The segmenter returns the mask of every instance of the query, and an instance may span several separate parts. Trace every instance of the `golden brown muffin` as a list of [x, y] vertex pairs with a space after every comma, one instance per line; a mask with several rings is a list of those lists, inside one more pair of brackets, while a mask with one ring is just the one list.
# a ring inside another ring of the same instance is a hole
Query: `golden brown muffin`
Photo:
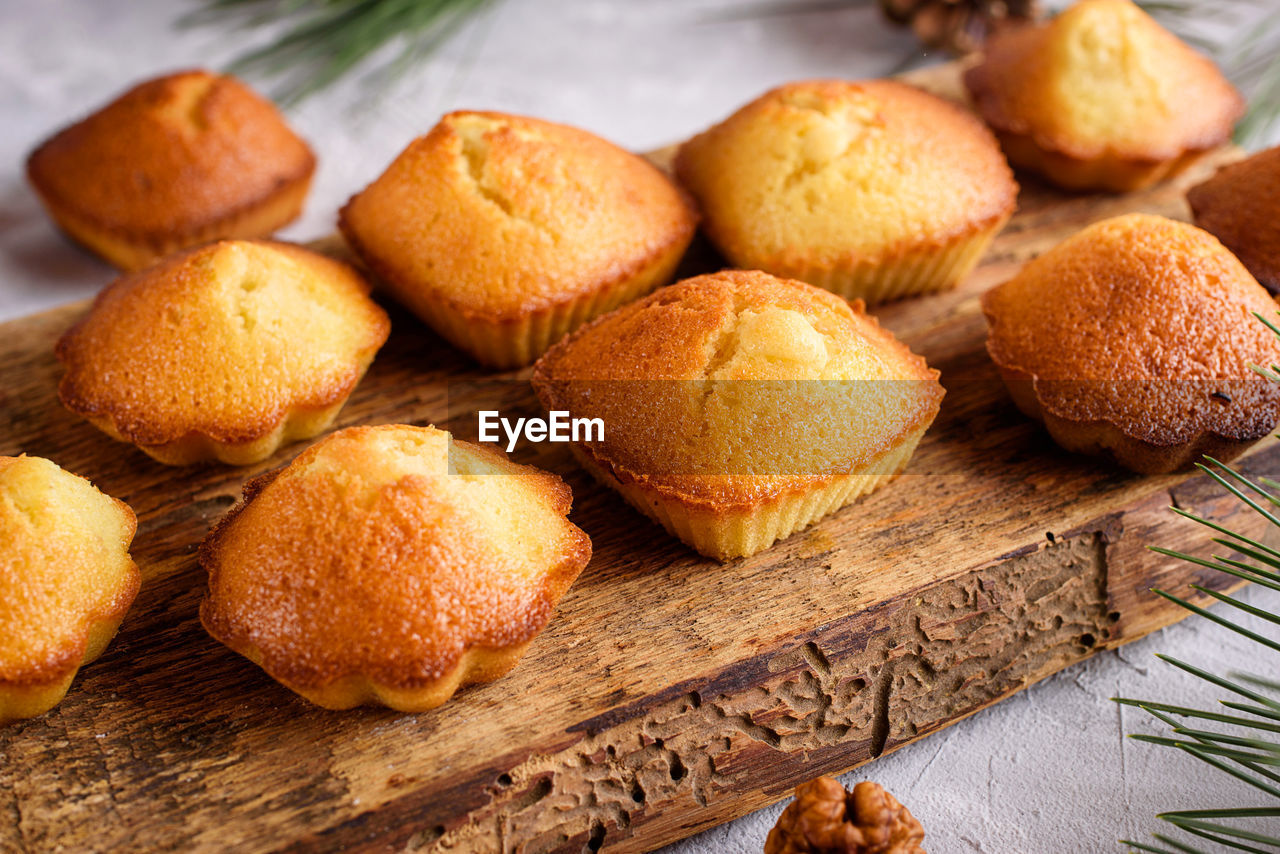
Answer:
[[1280, 387], [1256, 375], [1250, 366], [1280, 363], [1280, 342], [1254, 314], [1272, 317], [1277, 306], [1236, 258], [1212, 236], [1194, 226], [1151, 215], [1127, 215], [1093, 225], [1026, 265], [1016, 277], [984, 295], [983, 307], [990, 328], [987, 347], [1020, 410], [1044, 423], [1053, 439], [1070, 452], [1111, 455], [1122, 465], [1144, 474], [1187, 468], [1205, 454], [1229, 461], [1275, 428], [1280, 416]]
[[414, 141], [373, 184], [351, 199], [341, 212], [339, 226], [355, 252], [384, 280], [391, 292], [442, 336], [486, 365], [505, 368], [528, 364], [564, 334], [589, 319], [647, 293], [668, 280], [696, 230], [696, 214], [692, 205], [669, 179], [648, 162], [584, 131], [534, 119], [488, 112], [457, 112], [446, 115], [429, 134]]
[[378, 703], [408, 713], [443, 704], [460, 686], [499, 678], [511, 669], [549, 620], [554, 607], [591, 558], [590, 538], [566, 519], [572, 497], [569, 488], [556, 476], [508, 461], [500, 452], [462, 442], [435, 428], [391, 425], [345, 429], [312, 446], [285, 468], [248, 482], [244, 499], [213, 530], [200, 549], [200, 561], [209, 574], [209, 591], [200, 609], [202, 623], [214, 637], [261, 666], [273, 679], [327, 709]]
[[681, 147], [675, 164], [679, 178], [701, 203], [707, 234], [733, 265], [806, 281], [844, 296], [874, 303], [954, 286], [968, 274], [1016, 207], [1017, 185], [992, 135], [972, 115], [955, 105], [901, 82], [877, 80], [864, 82], [816, 81], [787, 84], [764, 95]]
[[275, 107], [232, 77], [197, 70], [176, 73], [140, 84], [85, 119], [57, 133], [29, 155], [28, 178], [53, 219], [71, 237], [122, 270], [134, 271], [177, 249], [225, 237], [264, 237], [298, 217], [316, 164], [310, 148], [288, 127]]
[[1204, 152], [1226, 143], [1244, 110], [1244, 100], [1211, 61], [1192, 50], [1128, 0], [1082, 0], [1045, 25], [999, 31], [988, 43], [983, 61], [965, 73], [964, 81], [981, 115], [995, 131], [1010, 161], [1068, 189], [1123, 192], [1140, 189], [1181, 171]]
[[63, 699], [79, 668], [99, 657], [113, 637], [140, 588], [140, 573], [128, 552], [137, 525], [129, 506], [98, 491], [89, 482], [40, 457], [0, 457], [0, 726], [47, 712]]
[[66, 369], [58, 390], [63, 404], [117, 440], [133, 443], [160, 462], [180, 466], [213, 459], [241, 466], [265, 459], [284, 443], [314, 436], [329, 426], [389, 334], [389, 318], [368, 296], [369, 284], [350, 266], [290, 244], [261, 241], [222, 241], [170, 256], [154, 267], [119, 278], [99, 294], [88, 314], [59, 339], [56, 353]]
[[877, 488], [902, 470], [938, 410], [943, 393], [937, 374], [862, 310], [823, 290], [763, 273], [730, 271], [685, 280], [603, 317], [557, 344], [536, 365], [532, 384], [546, 409], [602, 420], [604, 437], [572, 446], [584, 468], [697, 551], [721, 560], [753, 554]]
[[1273, 293], [1280, 293], [1280, 146], [1254, 155], [1243, 161], [1223, 167], [1214, 177], [1190, 189], [1187, 196], [1196, 224], [1213, 234], [1240, 259], [1257, 280]]

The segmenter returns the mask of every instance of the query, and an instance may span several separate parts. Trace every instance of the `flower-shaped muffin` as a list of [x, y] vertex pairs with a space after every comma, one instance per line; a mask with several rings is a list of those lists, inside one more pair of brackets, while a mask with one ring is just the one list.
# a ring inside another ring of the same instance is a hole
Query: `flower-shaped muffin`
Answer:
[[685, 280], [615, 311], [562, 340], [537, 362], [532, 383], [547, 410], [568, 411], [573, 418], [600, 419], [604, 434], [571, 447], [590, 474], [701, 553], [722, 560], [755, 553], [875, 489], [902, 471], [939, 409], [943, 393], [937, 374], [862, 310], [825, 290], [761, 273], [731, 271]]
[[1187, 196], [1196, 224], [1213, 234], [1240, 259], [1261, 284], [1273, 293], [1280, 293], [1280, 146], [1256, 154], [1240, 162], [1224, 166], [1213, 177], [1189, 189]]
[[668, 178], [648, 162], [584, 131], [530, 118], [483, 112], [457, 112], [446, 115], [429, 134], [413, 142], [374, 183], [352, 198], [340, 213], [340, 227], [349, 244], [401, 301], [445, 338], [486, 365], [505, 368], [528, 364], [564, 334], [589, 319], [649, 292], [669, 279], [694, 234], [697, 218], [692, 204]]
[[128, 551], [137, 524], [130, 507], [98, 491], [87, 481], [40, 457], [0, 457], [0, 725], [42, 714], [61, 702], [80, 667], [96, 659], [109, 643], [140, 588], [140, 574]]
[[223, 237], [264, 237], [298, 217], [316, 164], [311, 150], [290, 129], [274, 106], [233, 78], [198, 70], [177, 73], [142, 83], [83, 120], [59, 132], [34, 151], [28, 161], [28, 178], [52, 217], [68, 235], [123, 270], [138, 270], [172, 251]]
[[894, 80], [814, 81], [791, 83], [767, 93], [679, 148], [676, 173], [702, 205], [708, 237], [735, 266], [806, 281], [845, 296], [873, 303], [953, 287], [968, 274], [1016, 207], [1017, 185], [993, 136], [970, 112], [928, 93]]
[[209, 574], [209, 591], [199, 614], [211, 635], [260, 665], [272, 677], [309, 700], [331, 709], [378, 703], [402, 711], [421, 711], [444, 703], [460, 686], [498, 678], [510, 670], [549, 620], [554, 607], [591, 558], [589, 537], [565, 518], [571, 503], [570, 489], [556, 476], [510, 462], [498, 451], [461, 442], [434, 428], [391, 426], [346, 428], [315, 444], [285, 468], [247, 483], [244, 500], [213, 529], [200, 550], [201, 562]]
[[223, 241], [171, 256], [152, 268], [121, 277], [100, 293], [89, 313], [59, 340], [56, 354], [66, 369], [58, 390], [62, 403], [116, 439], [135, 444], [160, 462], [179, 466], [214, 459], [241, 466], [262, 460], [286, 442], [315, 435], [328, 427], [389, 334], [389, 318], [368, 296], [369, 285], [352, 267], [293, 245], [259, 241]]
[[1274, 430], [1280, 418], [1280, 387], [1257, 375], [1250, 366], [1280, 363], [1280, 340], [1254, 315], [1273, 316], [1277, 305], [1234, 256], [1211, 235], [1190, 225], [1151, 215], [1128, 215], [1094, 224], [1026, 265], [1014, 278], [984, 295], [983, 308], [990, 328], [987, 347], [1020, 410], [1042, 422], [1059, 445], [1072, 452], [1111, 455], [1121, 464], [1140, 473], [1168, 472], [1189, 466], [1206, 453], [1228, 461]]
[[1137, 190], [1178, 172], [1204, 152], [1227, 142], [1244, 109], [1244, 100], [1212, 63], [1161, 27], [1130, 0], [1082, 0], [1044, 25], [999, 31], [988, 43], [983, 61], [966, 72], [964, 80], [980, 114], [996, 132], [1010, 161], [1068, 189]]

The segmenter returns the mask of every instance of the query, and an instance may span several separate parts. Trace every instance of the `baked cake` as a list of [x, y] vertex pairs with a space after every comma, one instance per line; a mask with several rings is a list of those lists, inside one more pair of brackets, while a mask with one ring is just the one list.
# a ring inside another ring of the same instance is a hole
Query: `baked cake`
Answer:
[[241, 466], [265, 459], [284, 443], [318, 434], [329, 426], [389, 334], [389, 318], [368, 296], [369, 284], [350, 266], [290, 244], [256, 241], [222, 241], [173, 255], [149, 269], [121, 277], [99, 294], [88, 314], [60, 338], [56, 354], [66, 368], [58, 390], [63, 404], [118, 440], [133, 443], [160, 462], [179, 466], [213, 459]]
[[987, 348], [1021, 411], [1043, 422], [1055, 441], [1070, 452], [1110, 455], [1125, 467], [1147, 474], [1187, 468], [1206, 454], [1228, 461], [1274, 430], [1280, 418], [1280, 387], [1255, 374], [1251, 366], [1280, 363], [1280, 341], [1254, 314], [1273, 318], [1277, 305], [1236, 258], [1211, 235], [1195, 227], [1156, 216], [1135, 214], [1096, 223], [1026, 265], [1014, 278], [984, 295], [983, 308], [990, 328]]
[[290, 129], [274, 106], [234, 78], [193, 69], [141, 83], [85, 119], [57, 133], [29, 155], [28, 178], [53, 219], [71, 237], [124, 271], [137, 270], [178, 249], [226, 237], [264, 237], [295, 219], [301, 210], [316, 163], [310, 148]]
[[315, 444], [284, 468], [246, 483], [244, 500], [219, 521], [200, 549], [200, 562], [209, 573], [209, 590], [200, 610], [202, 623], [214, 637], [261, 666], [270, 676], [314, 703], [336, 709], [376, 703], [412, 713], [442, 704], [462, 685], [496, 679], [512, 668], [549, 620], [556, 604], [591, 558], [589, 537], [565, 518], [571, 503], [570, 489], [554, 475], [510, 462], [499, 451], [455, 440], [436, 428], [390, 425], [344, 429]]
[[590, 318], [649, 292], [669, 279], [694, 233], [697, 217], [692, 204], [666, 176], [648, 162], [584, 131], [535, 119], [489, 112], [456, 112], [445, 116], [429, 134], [414, 141], [373, 184], [351, 199], [340, 213], [340, 229], [354, 250], [385, 283], [392, 294], [448, 340], [486, 365], [505, 368], [528, 364], [564, 334]]
[[684, 280], [597, 320], [555, 345], [536, 365], [532, 383], [545, 408], [603, 421], [604, 435], [572, 446], [584, 468], [701, 554], [722, 560], [753, 554], [879, 487], [901, 471], [938, 411], [943, 392], [936, 373], [862, 310], [825, 290], [758, 272], [730, 271]]
[[999, 30], [988, 42], [983, 60], [965, 73], [964, 80], [979, 112], [996, 132], [1010, 161], [1068, 189], [1123, 191], [1141, 189], [1180, 171], [1203, 153], [1228, 142], [1246, 103], [1213, 63], [1165, 30], [1130, 0], [1082, 0], [1043, 25]]
[[1213, 234], [1240, 259], [1261, 284], [1274, 294], [1280, 292], [1280, 146], [1256, 154], [1243, 161], [1225, 166], [1210, 179], [1191, 188], [1187, 196], [1196, 224]]
[[767, 93], [680, 148], [675, 164], [680, 181], [699, 199], [708, 236], [733, 265], [806, 281], [844, 296], [872, 303], [952, 287], [968, 275], [1015, 208], [1018, 188], [993, 136], [973, 115], [954, 104], [906, 84], [889, 80], [854, 82], [821, 80], [787, 84]]
[[0, 725], [42, 714], [61, 702], [80, 667], [98, 657], [110, 642], [140, 588], [140, 573], [128, 552], [137, 525], [130, 507], [98, 491], [89, 482], [40, 457], [0, 457]]

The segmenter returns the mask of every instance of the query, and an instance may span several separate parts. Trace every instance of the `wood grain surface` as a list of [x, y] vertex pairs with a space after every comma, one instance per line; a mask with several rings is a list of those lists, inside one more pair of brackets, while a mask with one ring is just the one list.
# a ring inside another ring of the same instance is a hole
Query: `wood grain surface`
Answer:
[[[1020, 210], [975, 275], [954, 292], [880, 308], [880, 319], [939, 369], [948, 392], [940, 415], [902, 479], [755, 557], [721, 565], [702, 559], [582, 474], [562, 445], [524, 445], [514, 457], [561, 474], [575, 490], [573, 520], [593, 537], [595, 557], [519, 668], [498, 682], [466, 690], [431, 714], [405, 715], [375, 708], [334, 713], [311, 706], [208, 637], [196, 617], [205, 582], [194, 552], [212, 522], [236, 500], [243, 480], [291, 459], [302, 443], [253, 468], [170, 469], [106, 437], [58, 406], [53, 342], [86, 306], [70, 306], [0, 326], [0, 453], [44, 455], [130, 504], [141, 520], [134, 550], [145, 584], [117, 639], [99, 661], [84, 669], [63, 704], [41, 718], [0, 730], [0, 850], [517, 851], [647, 850], [769, 804], [812, 775], [849, 769], [933, 732], [1099, 651], [1137, 638], [1182, 616], [1148, 590], [1222, 581], [1144, 550], [1148, 542], [1197, 551], [1204, 535], [1166, 510], [1171, 503], [1248, 529], [1252, 521], [1202, 477], [1131, 475], [1101, 461], [1067, 455], [1014, 409], [985, 354], [977, 296], [1030, 258], [1092, 221], [1136, 209], [1186, 218], [1183, 189], [1237, 153], [1218, 152], [1173, 184], [1124, 197], [1061, 196], [1025, 178]], [[450, 423], [462, 436], [474, 435], [474, 408], [483, 401], [505, 410], [537, 409], [522, 372], [497, 377], [477, 368], [405, 313], [391, 306], [393, 336], [339, 418], [338, 427], [367, 423]], [[1276, 470], [1280, 449], [1268, 441], [1245, 461], [1246, 470]], [[922, 84], [955, 94], [954, 67], [921, 77]], [[684, 272], [712, 265], [704, 246]]]

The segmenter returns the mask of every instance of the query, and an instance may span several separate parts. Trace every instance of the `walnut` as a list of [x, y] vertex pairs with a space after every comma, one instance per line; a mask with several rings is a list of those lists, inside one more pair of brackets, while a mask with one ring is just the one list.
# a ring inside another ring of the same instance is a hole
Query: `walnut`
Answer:
[[820, 777], [797, 787], [795, 800], [785, 809], [766, 840], [764, 854], [926, 854], [921, 846], [924, 836], [922, 826], [896, 799], [875, 782], [859, 782], [850, 793], [837, 781], [829, 777]]

